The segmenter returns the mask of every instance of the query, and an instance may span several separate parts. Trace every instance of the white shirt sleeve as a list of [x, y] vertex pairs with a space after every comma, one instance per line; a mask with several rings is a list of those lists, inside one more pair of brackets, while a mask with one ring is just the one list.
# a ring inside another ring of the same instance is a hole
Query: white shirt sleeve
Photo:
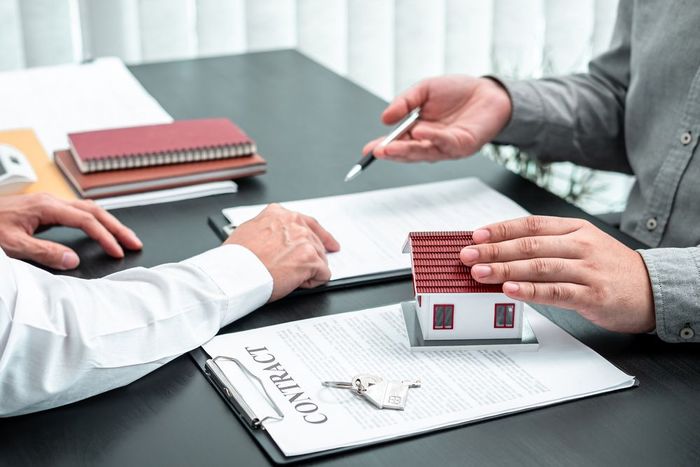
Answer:
[[252, 252], [242, 246], [225, 245], [182, 262], [150, 268], [134, 268], [99, 279], [89, 280], [54, 275], [20, 261], [8, 258], [0, 248], [0, 416], [10, 416], [56, 407], [125, 385], [156, 369], [176, 357], [201, 345], [213, 337], [220, 328], [266, 303], [272, 293], [272, 276]]

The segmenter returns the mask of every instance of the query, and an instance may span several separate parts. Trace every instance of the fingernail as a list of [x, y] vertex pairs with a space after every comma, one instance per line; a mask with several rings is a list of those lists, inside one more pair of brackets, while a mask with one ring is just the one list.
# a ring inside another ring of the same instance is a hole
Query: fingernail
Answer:
[[508, 282], [504, 283], [503, 288], [504, 292], [509, 293], [517, 293], [520, 289], [520, 288], [519, 284], [512, 282]]
[[479, 229], [475, 231], [474, 231], [472, 235], [474, 242], [479, 243], [485, 242], [489, 240], [491, 235], [489, 230], [484, 229]]
[[481, 278], [486, 277], [492, 274], [492, 269], [490, 266], [486, 265], [476, 265], [471, 268], [472, 275], [476, 276]]
[[465, 262], [470, 262], [475, 260], [479, 258], [479, 253], [478, 249], [474, 248], [467, 247], [462, 249], [461, 254], [461, 259]]
[[73, 269], [77, 267], [80, 261], [78, 256], [73, 252], [64, 252], [62, 259], [62, 269], [67, 270]]
[[132, 239], [134, 243], [138, 248], [142, 248], [143, 247], [143, 243], [142, 242], [138, 237], [133, 230], [130, 229], [129, 231], [131, 235]]

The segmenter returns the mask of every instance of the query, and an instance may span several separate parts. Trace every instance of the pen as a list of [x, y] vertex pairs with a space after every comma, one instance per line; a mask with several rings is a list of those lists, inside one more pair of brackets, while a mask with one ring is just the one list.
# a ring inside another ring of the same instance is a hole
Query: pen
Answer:
[[[405, 134], [418, 119], [420, 116], [420, 107], [417, 107], [410, 112], [391, 132], [385, 139], [380, 142], [378, 146], [383, 147]], [[375, 160], [372, 150], [359, 161], [354, 165], [345, 177], [345, 183], [353, 179], [357, 176]]]

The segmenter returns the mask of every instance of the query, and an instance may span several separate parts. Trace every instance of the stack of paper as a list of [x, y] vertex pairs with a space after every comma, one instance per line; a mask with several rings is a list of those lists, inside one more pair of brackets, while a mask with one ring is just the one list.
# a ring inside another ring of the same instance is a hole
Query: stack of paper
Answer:
[[147, 205], [160, 204], [224, 194], [233, 194], [237, 192], [238, 185], [232, 181], [219, 181], [162, 190], [158, 190], [141, 193], [97, 199], [95, 203], [108, 210]]
[[140, 84], [118, 58], [101, 58], [90, 64], [43, 67], [0, 73], [0, 100], [2, 107], [0, 114], [0, 129], [32, 128], [38, 136], [47, 153], [51, 155], [55, 151], [69, 148], [67, 134], [80, 131], [171, 122], [172, 118]]

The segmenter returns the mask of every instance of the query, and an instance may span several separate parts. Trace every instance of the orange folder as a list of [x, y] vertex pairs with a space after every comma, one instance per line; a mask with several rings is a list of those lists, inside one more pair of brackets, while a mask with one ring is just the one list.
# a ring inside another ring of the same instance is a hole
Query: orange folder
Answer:
[[52, 160], [48, 156], [32, 129], [19, 129], [8, 131], [0, 131], [0, 144], [7, 144], [15, 147], [25, 155], [36, 173], [38, 180], [24, 189], [22, 193], [26, 194], [31, 193], [46, 192], [54, 195], [59, 198], [67, 200], [79, 199], [77, 195], [71, 188]]

